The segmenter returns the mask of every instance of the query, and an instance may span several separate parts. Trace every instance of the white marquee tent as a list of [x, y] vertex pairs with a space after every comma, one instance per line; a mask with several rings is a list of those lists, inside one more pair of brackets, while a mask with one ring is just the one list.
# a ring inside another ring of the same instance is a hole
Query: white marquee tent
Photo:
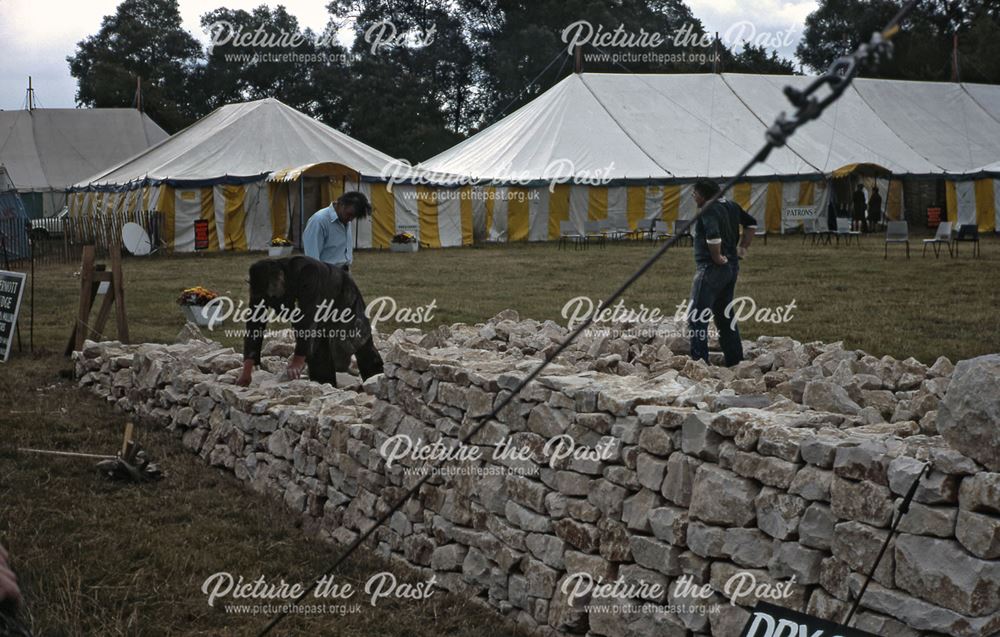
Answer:
[[469, 244], [472, 240], [471, 209], [464, 212], [457, 206], [430, 202], [429, 188], [407, 185], [388, 190], [381, 176], [396, 160], [274, 99], [225, 105], [169, 139], [139, 155], [77, 184], [70, 208], [73, 215], [113, 214], [126, 217], [138, 210], [156, 210], [164, 214], [163, 241], [174, 251], [196, 250], [196, 221], [207, 231], [207, 250], [240, 250], [265, 248], [277, 237], [299, 238], [306, 218], [348, 189], [360, 189], [374, 201], [374, 215], [356, 226], [358, 247], [387, 246], [398, 229], [415, 229], [430, 246]]
[[[607, 74], [573, 74], [509, 116], [421, 165], [424, 170], [491, 182], [488, 195], [474, 198], [476, 233], [494, 240], [544, 240], [558, 237], [561, 221], [570, 221], [581, 231], [584, 220], [611, 219], [620, 227], [634, 228], [639, 219], [661, 218], [669, 222], [691, 217], [695, 210], [688, 191], [698, 177], [724, 178], [733, 174], [761, 147], [765, 132], [779, 112], [792, 110], [781, 89], [789, 84], [803, 89], [813, 78], [733, 74], [657, 75]], [[900, 178], [917, 177], [966, 180], [986, 163], [1000, 158], [1000, 87], [978, 85], [857, 79], [841, 98], [817, 120], [799, 129], [785, 148], [775, 150], [731, 194], [770, 230], [777, 231], [792, 223], [782, 218], [785, 208], [810, 205], [824, 211], [827, 201], [827, 177], [846, 175], [861, 166], [876, 166], [883, 176], [876, 180], [886, 201], [888, 218], [901, 218], [903, 201]], [[989, 189], [990, 211], [980, 213], [981, 230], [993, 230], [998, 209], [992, 205], [993, 179], [975, 186], [984, 202]]]
[[14, 179], [15, 186], [29, 210], [29, 216], [52, 216], [65, 205], [66, 192], [81, 179], [122, 161], [167, 138], [167, 134], [145, 114], [135, 109], [119, 108], [94, 109], [41, 109], [0, 111], [0, 162], [7, 166]]

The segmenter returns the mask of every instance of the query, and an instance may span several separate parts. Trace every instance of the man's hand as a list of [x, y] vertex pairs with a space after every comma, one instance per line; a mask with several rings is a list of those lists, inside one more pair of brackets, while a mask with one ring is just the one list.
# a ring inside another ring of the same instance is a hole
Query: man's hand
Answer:
[[728, 263], [728, 259], [726, 256], [722, 255], [717, 259], [715, 259], [715, 263], [720, 266], [725, 265]]
[[253, 360], [244, 360], [241, 373], [236, 382], [237, 385], [242, 386], [248, 386], [252, 379], [252, 371], [254, 363]]
[[305, 357], [303, 356], [293, 355], [289, 360], [287, 365], [286, 372], [288, 380], [296, 380], [300, 378], [305, 364]]
[[12, 601], [16, 606], [21, 600], [21, 594], [17, 582], [17, 577], [9, 567], [7, 563], [7, 553], [1, 545], [0, 548], [0, 602], [7, 601]]
[[748, 251], [747, 247], [740, 245], [737, 250], [739, 258], [743, 259], [744, 257], [745, 259]]

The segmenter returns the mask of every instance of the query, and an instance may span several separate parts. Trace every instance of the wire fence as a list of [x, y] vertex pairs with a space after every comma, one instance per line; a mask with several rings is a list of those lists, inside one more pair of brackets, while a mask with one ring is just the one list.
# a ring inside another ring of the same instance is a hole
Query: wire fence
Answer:
[[82, 257], [83, 245], [95, 245], [96, 258], [107, 258], [110, 245], [121, 245], [122, 228], [127, 223], [137, 223], [147, 234], [154, 249], [163, 245], [164, 229], [164, 214], [149, 210], [107, 213], [97, 216], [50, 218], [29, 220], [30, 227], [21, 219], [13, 218], [0, 219], [0, 265], [5, 269], [27, 272], [33, 259], [35, 267], [53, 264], [78, 264]]

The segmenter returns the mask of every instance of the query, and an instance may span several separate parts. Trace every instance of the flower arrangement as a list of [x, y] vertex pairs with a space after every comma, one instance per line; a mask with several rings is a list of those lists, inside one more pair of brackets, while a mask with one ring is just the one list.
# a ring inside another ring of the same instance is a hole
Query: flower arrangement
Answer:
[[416, 236], [408, 232], [403, 232], [395, 235], [392, 239], [392, 243], [399, 244], [406, 244], [413, 243], [417, 241]]
[[204, 306], [217, 297], [217, 293], [201, 286], [187, 288], [183, 290], [177, 300], [177, 303], [182, 306]]
[[287, 247], [293, 245], [291, 241], [284, 237], [277, 237], [271, 240], [270, 246], [275, 247]]

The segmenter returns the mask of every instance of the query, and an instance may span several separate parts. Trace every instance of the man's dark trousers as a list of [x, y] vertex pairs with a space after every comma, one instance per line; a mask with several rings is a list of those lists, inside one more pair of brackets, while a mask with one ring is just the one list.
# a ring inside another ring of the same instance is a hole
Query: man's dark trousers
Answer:
[[701, 320], [705, 309], [710, 309], [719, 333], [719, 338], [727, 366], [733, 366], [743, 360], [743, 350], [738, 328], [725, 313], [727, 306], [732, 302], [739, 271], [738, 261], [731, 259], [726, 265], [707, 265], [699, 264], [692, 285], [691, 303], [689, 309], [690, 346], [691, 358], [708, 361], [708, 322]]

